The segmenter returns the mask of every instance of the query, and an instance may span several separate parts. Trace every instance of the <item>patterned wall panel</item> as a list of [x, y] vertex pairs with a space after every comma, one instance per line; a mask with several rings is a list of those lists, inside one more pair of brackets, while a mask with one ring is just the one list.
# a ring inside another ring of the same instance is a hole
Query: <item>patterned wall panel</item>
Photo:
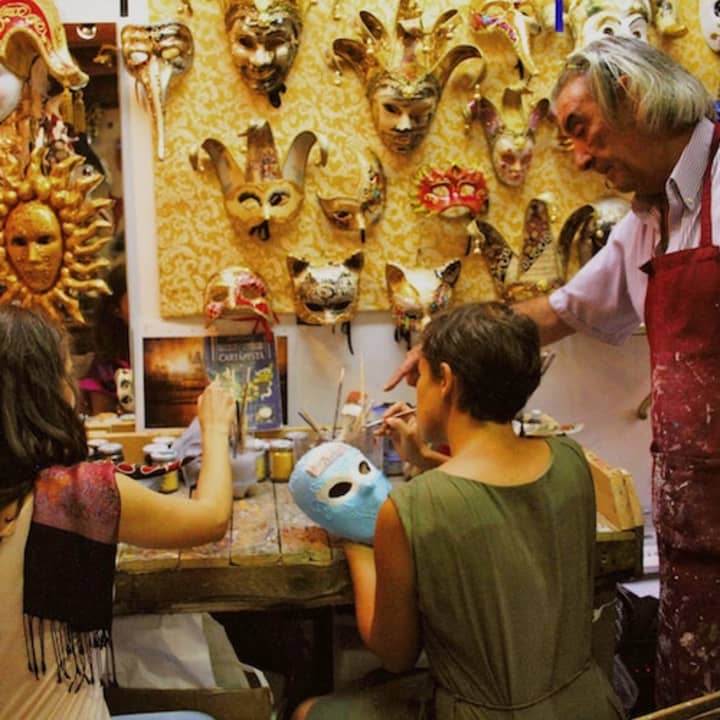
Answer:
[[[151, 17], [155, 22], [175, 17], [190, 25], [195, 41], [195, 66], [170, 89], [166, 119], [166, 158], [154, 163], [161, 314], [167, 318], [198, 316], [202, 311], [202, 295], [206, 280], [220, 268], [243, 263], [264, 274], [278, 312], [293, 312], [291, 286], [285, 259], [289, 253], [316, 262], [345, 259], [361, 248], [365, 253], [359, 309], [387, 310], [384, 263], [438, 265], [453, 257], [461, 257], [464, 265], [456, 290], [457, 301], [484, 300], [494, 297], [493, 287], [481, 255], [464, 256], [467, 236], [464, 221], [450, 221], [414, 212], [411, 202], [416, 172], [425, 166], [447, 167], [452, 162], [483, 170], [489, 186], [490, 204], [485, 220], [495, 225], [515, 250], [521, 245], [525, 207], [532, 198], [549, 191], [555, 198], [555, 233], [574, 209], [607, 193], [601, 177], [576, 171], [570, 154], [558, 148], [554, 126], [548, 119], [539, 124], [535, 156], [525, 183], [516, 189], [499, 183], [493, 173], [483, 130], [477, 121], [468, 130], [462, 113], [472, 96], [480, 65], [475, 59], [460, 64], [448, 81], [428, 138], [408, 156], [396, 155], [384, 147], [375, 133], [361, 80], [347, 67], [340, 77], [328, 63], [333, 38], [358, 36], [358, 10], [371, 10], [391, 28], [395, 7], [385, 0], [320, 0], [307, 9], [301, 44], [279, 109], [246, 87], [231, 62], [219, 2], [194, 0], [192, 17], [175, 15], [183, 5], [175, 0], [152, 0]], [[265, 241], [235, 232], [225, 212], [220, 186], [212, 167], [197, 173], [188, 161], [188, 153], [210, 136], [223, 142], [239, 164], [244, 165], [245, 139], [238, 136], [254, 118], [269, 120], [281, 158], [297, 133], [309, 129], [326, 136], [330, 154], [326, 167], [317, 166], [318, 148], [312, 150], [306, 173], [304, 204], [297, 219]], [[382, 160], [388, 182], [386, 212], [361, 246], [358, 234], [346, 234], [331, 225], [322, 213], [315, 196], [353, 195], [357, 184], [356, 151], [372, 148]], [[498, 33], [477, 34], [469, 28], [467, 8], [458, 6], [461, 20], [452, 42], [470, 42], [481, 49], [488, 68], [479, 90], [499, 108], [505, 86], [518, 82], [517, 59], [505, 37]], [[660, 41], [653, 31], [650, 38], [695, 71], [713, 93], [718, 91], [719, 59], [702, 41], [695, 2], [680, 4], [690, 31], [684, 38]], [[548, 30], [532, 39], [533, 56], [540, 73], [531, 80], [528, 106], [546, 95], [571, 45], [571, 37]], [[453, 4], [427, 0], [425, 5], [428, 24]]]

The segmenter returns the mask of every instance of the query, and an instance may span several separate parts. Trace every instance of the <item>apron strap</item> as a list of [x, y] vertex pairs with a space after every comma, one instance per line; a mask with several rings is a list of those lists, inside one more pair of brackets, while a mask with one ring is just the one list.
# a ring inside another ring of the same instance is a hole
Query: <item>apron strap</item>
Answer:
[[701, 230], [700, 247], [712, 246], [712, 228], [711, 215], [712, 199], [711, 195], [712, 181], [712, 172], [713, 160], [720, 144], [720, 123], [715, 123], [714, 132], [711, 144], [708, 162], [705, 171], [703, 179], [703, 186], [701, 204]]

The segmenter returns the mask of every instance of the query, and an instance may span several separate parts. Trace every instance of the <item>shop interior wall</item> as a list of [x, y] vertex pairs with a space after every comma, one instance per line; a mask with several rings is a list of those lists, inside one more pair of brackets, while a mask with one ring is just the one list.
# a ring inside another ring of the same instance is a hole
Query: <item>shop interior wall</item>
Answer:
[[[196, 40], [195, 68], [170, 95], [167, 121], [168, 159], [156, 162], [149, 115], [137, 97], [132, 79], [120, 68], [125, 216], [134, 368], [142, 368], [142, 338], [206, 334], [200, 313], [202, 286], [209, 270], [260, 257], [272, 258], [261, 270], [275, 279], [280, 322], [274, 332], [288, 337], [288, 423], [299, 424], [298, 410], [306, 410], [321, 423], [331, 421], [339, 369], [345, 367], [345, 389], [358, 388], [362, 371], [368, 393], [377, 401], [413, 398], [413, 390], [404, 386], [385, 394], [381, 386], [404, 356], [405, 347], [395, 343], [384, 291], [383, 263], [390, 259], [413, 265], [418, 247], [430, 245], [432, 257], [463, 257], [465, 238], [463, 227], [413, 213], [409, 198], [416, 170], [428, 164], [443, 166], [454, 160], [483, 168], [491, 190], [489, 221], [496, 223], [514, 245], [519, 243], [522, 213], [529, 199], [550, 189], [556, 197], [560, 222], [575, 206], [606, 193], [597, 178], [577, 174], [569, 156], [556, 148], [554, 128], [547, 122], [539, 130], [536, 158], [525, 186], [512, 191], [495, 182], [480, 125], [464, 131], [462, 109], [472, 91], [472, 73], [460, 66], [447, 86], [429, 137], [412, 158], [399, 158], [384, 150], [374, 135], [360, 81], [348, 70], [341, 81], [341, 92], [352, 98], [352, 111], [323, 124], [322, 103], [291, 94], [294, 83], [320, 99], [337, 87], [323, 55], [333, 37], [355, 37], [354, 20], [358, 9], [368, 9], [391, 21], [394, 8], [379, 2], [319, 2], [310, 9], [300, 53], [288, 82], [289, 90], [281, 108], [271, 110], [264, 98], [250, 97], [227, 59], [218, 3], [195, 3], [197, 13], [188, 21]], [[529, 406], [541, 408], [563, 422], [583, 422], [585, 427], [577, 439], [610, 462], [627, 468], [635, 477], [643, 505], [649, 506], [649, 421], [636, 418], [635, 410], [649, 389], [646, 340], [639, 334], [618, 349], [581, 337], [568, 338], [553, 346], [558, 356]], [[297, 131], [309, 128], [329, 135], [331, 154], [327, 169], [308, 165], [305, 203], [297, 226], [260, 246], [234, 234], [224, 213], [219, 186], [213, 175], [194, 173], [186, 157], [192, 145], [211, 135], [223, 140], [241, 163], [243, 142], [237, 135], [251, 118], [266, 116], [270, 118], [281, 155]], [[354, 188], [353, 155], [368, 145], [382, 156], [389, 182], [386, 215], [371, 232], [363, 249], [368, 256], [360, 310], [352, 324], [353, 354], [340, 330], [297, 325], [292, 309], [283, 256], [291, 251], [341, 256], [359, 249], [359, 241], [331, 231], [315, 202], [315, 194], [345, 194]], [[91, 8], [80, 0], [57, 0], [61, 14], [66, 22], [107, 21], [141, 23], [178, 14], [181, 2], [158, 0], [149, 8], [145, 0], [128, 0], [128, 17], [120, 18], [118, 0], [98, 0]], [[538, 98], [548, 87], [571, 40], [541, 36], [533, 47], [545, 73], [536, 84]], [[493, 293], [486, 278], [471, 271], [473, 259], [464, 262], [458, 300], [488, 300]], [[202, 102], [193, 83], [210, 82], [213, 75], [235, 112], [207, 110], [213, 103]], [[689, 43], [699, 44], [694, 2], [684, 16], [694, 38], [670, 42], [665, 49], [687, 61]], [[497, 76], [481, 86], [497, 105], [503, 85]], [[706, 82], [717, 75], [716, 55], [714, 65], [693, 68]], [[336, 5], [344, 10], [341, 22], [325, 18]], [[507, 65], [507, 50], [496, 39], [490, 42]], [[428, 1], [431, 18], [449, 5]], [[143, 398], [142, 372], [136, 372], [136, 396]], [[137, 427], [144, 428], [143, 406], [138, 402]], [[195, 258], [188, 268], [177, 260], [183, 253]], [[203, 23], [215, 24], [214, 36], [208, 29]], [[318, 108], [316, 117], [307, 108]]]

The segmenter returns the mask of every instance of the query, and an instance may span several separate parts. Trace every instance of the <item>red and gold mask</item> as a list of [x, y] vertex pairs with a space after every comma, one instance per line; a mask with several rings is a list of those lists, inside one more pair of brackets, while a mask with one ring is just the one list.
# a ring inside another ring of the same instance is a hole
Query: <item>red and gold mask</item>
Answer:
[[417, 209], [448, 217], [456, 217], [469, 214], [473, 217], [486, 211], [488, 204], [488, 190], [484, 175], [479, 169], [463, 168], [454, 163], [446, 171], [432, 168], [423, 168], [416, 178], [417, 195], [415, 205]]
[[207, 282], [204, 294], [204, 310], [206, 325], [210, 326], [219, 318], [241, 321], [246, 320], [260, 320], [266, 331], [278, 320], [272, 309], [267, 285], [261, 276], [246, 266], [230, 266], [213, 275]]

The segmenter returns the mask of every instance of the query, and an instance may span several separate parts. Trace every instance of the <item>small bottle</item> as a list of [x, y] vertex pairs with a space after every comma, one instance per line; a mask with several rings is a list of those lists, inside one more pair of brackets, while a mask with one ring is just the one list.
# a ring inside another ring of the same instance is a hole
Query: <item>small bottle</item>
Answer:
[[97, 447], [97, 456], [99, 460], [107, 460], [117, 464], [124, 461], [124, 453], [122, 444], [115, 442], [105, 442]]
[[[157, 488], [160, 493], [171, 493], [177, 491], [179, 487], [179, 479], [177, 469], [167, 472], [158, 478], [158, 483]], [[168, 447], [166, 449], [154, 451], [151, 456], [151, 465], [163, 465], [171, 462], [177, 459], [176, 453]]]
[[293, 444], [292, 440], [282, 439], [270, 440], [269, 459], [270, 479], [274, 482], [288, 482], [294, 465]]

